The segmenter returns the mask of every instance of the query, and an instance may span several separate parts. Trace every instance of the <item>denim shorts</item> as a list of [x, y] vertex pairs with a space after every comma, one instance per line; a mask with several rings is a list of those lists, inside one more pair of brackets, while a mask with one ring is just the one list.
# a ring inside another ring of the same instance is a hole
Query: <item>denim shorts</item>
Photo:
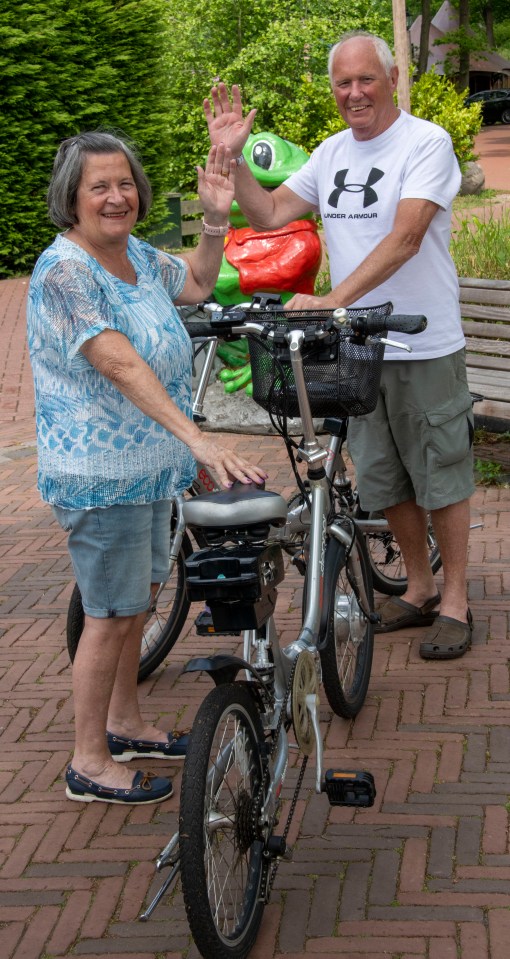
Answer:
[[378, 404], [373, 413], [349, 420], [348, 447], [354, 463], [362, 508], [369, 511], [378, 511], [413, 499], [426, 510], [440, 509], [470, 497], [474, 491], [472, 443], [474, 430], [471, 398], [467, 382], [464, 349], [436, 359], [413, 361], [384, 361]]
[[84, 612], [95, 618], [109, 618], [117, 616], [133, 616], [148, 609], [151, 599], [150, 591], [151, 583], [160, 583], [167, 578], [169, 565], [171, 503], [166, 499], [152, 503], [137, 505], [115, 505], [111, 507], [75, 510], [53, 506], [53, 512], [61, 527], [69, 533], [68, 546], [76, 580], [80, 590]]

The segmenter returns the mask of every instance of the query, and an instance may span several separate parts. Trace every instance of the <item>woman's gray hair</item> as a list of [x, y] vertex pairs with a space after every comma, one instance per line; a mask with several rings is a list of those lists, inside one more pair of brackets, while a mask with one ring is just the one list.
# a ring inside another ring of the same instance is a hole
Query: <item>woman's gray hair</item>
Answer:
[[382, 38], [367, 31], [359, 30], [353, 30], [345, 33], [341, 36], [339, 40], [330, 50], [328, 61], [328, 71], [330, 80], [332, 83], [332, 77], [333, 61], [338, 50], [348, 41], [354, 38], [365, 38], [369, 40], [373, 43], [376, 54], [388, 77], [391, 70], [395, 65], [394, 57], [387, 43]]
[[64, 140], [60, 145], [54, 160], [52, 175], [47, 194], [47, 199], [49, 215], [54, 224], [61, 229], [68, 229], [77, 222], [76, 211], [77, 192], [81, 181], [85, 159], [88, 154], [102, 154], [123, 153], [127, 158], [138, 193], [139, 201], [138, 221], [143, 220], [149, 211], [152, 200], [152, 191], [149, 181], [137, 156], [133, 145], [114, 133], [97, 130], [82, 133]]

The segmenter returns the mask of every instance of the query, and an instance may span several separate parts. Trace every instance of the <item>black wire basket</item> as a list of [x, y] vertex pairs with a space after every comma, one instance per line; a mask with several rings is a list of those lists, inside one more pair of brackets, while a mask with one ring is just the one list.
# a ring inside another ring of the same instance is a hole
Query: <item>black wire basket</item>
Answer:
[[[325, 340], [304, 344], [302, 351], [304, 376], [312, 415], [316, 417], [329, 416], [359, 416], [373, 411], [377, 403], [384, 353], [384, 344], [372, 341], [368, 344], [350, 342], [350, 333], [333, 331]], [[249, 340], [254, 401], [272, 416], [299, 417], [297, 393], [288, 347], [280, 346], [269, 340], [261, 340], [257, 337]], [[331, 310], [310, 311], [277, 311], [263, 314], [263, 319], [278, 327], [304, 329], [323, 324], [331, 315]], [[389, 303], [377, 307], [350, 309], [346, 312], [350, 318], [367, 315], [385, 317], [391, 314], [393, 304]], [[260, 311], [256, 320], [263, 321]]]

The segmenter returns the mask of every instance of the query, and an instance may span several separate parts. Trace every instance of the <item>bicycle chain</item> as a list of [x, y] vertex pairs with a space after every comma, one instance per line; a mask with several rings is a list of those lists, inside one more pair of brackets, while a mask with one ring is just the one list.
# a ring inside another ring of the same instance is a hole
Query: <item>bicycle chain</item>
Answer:
[[[297, 656], [293, 664], [283, 699], [279, 717], [274, 734], [274, 744], [266, 762], [265, 776], [269, 775], [267, 762], [275, 757], [280, 731], [286, 715], [288, 702], [291, 694], [297, 662]], [[264, 891], [264, 901], [268, 902], [280, 862], [279, 857], [271, 860], [266, 860], [263, 869], [261, 887]], [[290, 829], [309, 756], [304, 755], [301, 767], [282, 836], [285, 842]], [[254, 805], [254, 817], [256, 817], [260, 802], [263, 791], [263, 782], [261, 782]], [[259, 826], [256, 820], [253, 825], [255, 829]], [[271, 835], [274, 825], [274, 821], [271, 826]]]
[[[297, 802], [308, 760], [308, 756], [304, 755], [301, 767], [289, 810], [285, 827], [282, 836], [283, 840], [286, 841], [294, 814]], [[277, 858], [272, 861], [271, 872], [267, 880], [266, 893], [266, 900], [268, 902], [281, 860]]]

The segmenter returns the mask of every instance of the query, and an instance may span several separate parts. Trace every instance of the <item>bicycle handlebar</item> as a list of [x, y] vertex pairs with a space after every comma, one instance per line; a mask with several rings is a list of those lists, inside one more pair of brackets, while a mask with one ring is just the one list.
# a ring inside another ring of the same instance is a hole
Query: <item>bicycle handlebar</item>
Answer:
[[[427, 325], [426, 316], [405, 314], [375, 315], [365, 314], [358, 308], [351, 317], [348, 309], [304, 311], [290, 311], [254, 310], [243, 307], [218, 307], [214, 306], [207, 318], [200, 319], [181, 317], [191, 339], [217, 337], [225, 339], [242, 335], [242, 326], [251, 327], [250, 332], [261, 332], [263, 328], [269, 329], [276, 321], [288, 323], [291, 330], [293, 317], [301, 326], [306, 319], [316, 326], [318, 339], [335, 329], [346, 335], [361, 337], [380, 334], [390, 331], [408, 334], [416, 334], [424, 331]], [[320, 320], [325, 322], [319, 326]]]

